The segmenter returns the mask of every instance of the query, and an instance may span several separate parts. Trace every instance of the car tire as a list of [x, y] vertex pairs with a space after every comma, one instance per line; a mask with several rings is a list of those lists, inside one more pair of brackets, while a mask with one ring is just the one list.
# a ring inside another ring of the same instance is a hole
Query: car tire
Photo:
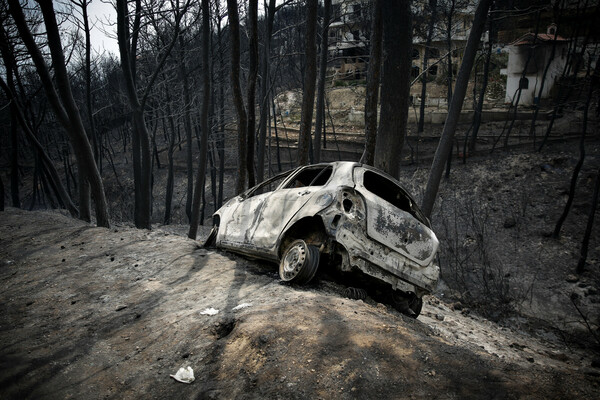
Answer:
[[410, 292], [408, 293], [398, 290], [394, 290], [391, 295], [391, 302], [393, 307], [398, 311], [406, 315], [416, 319], [421, 312], [423, 303], [422, 298], [417, 297], [414, 293]]
[[318, 268], [320, 255], [317, 246], [309, 245], [303, 240], [299, 239], [292, 242], [285, 251], [281, 259], [279, 267], [279, 274], [281, 279], [286, 282], [301, 284], [305, 284], [311, 281], [315, 275]]
[[414, 296], [411, 300], [409, 305], [410, 309], [414, 312], [413, 318], [417, 318], [420, 314], [422, 309], [423, 304], [423, 300], [415, 295]]

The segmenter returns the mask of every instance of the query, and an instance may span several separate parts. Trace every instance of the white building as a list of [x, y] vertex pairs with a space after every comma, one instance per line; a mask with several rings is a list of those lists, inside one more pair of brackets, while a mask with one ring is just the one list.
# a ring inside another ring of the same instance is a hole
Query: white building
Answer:
[[370, 22], [371, 17], [368, 1], [364, 0], [332, 0], [332, 21], [329, 28], [329, 48], [328, 46], [329, 57], [332, 62], [330, 64], [334, 74], [334, 80], [345, 79], [360, 79], [365, 77], [369, 53], [368, 46], [368, 40], [365, 34], [366, 27]]
[[[556, 25], [551, 25], [546, 33], [539, 34], [527, 33], [508, 46], [508, 64], [506, 70], [507, 79], [505, 101], [509, 103], [515, 102], [520, 88], [519, 105], [532, 105], [539, 102], [539, 93], [545, 68], [550, 63], [545, 79], [541, 99], [548, 98], [557, 80], [561, 75], [567, 61], [568, 39], [555, 35]], [[554, 56], [552, 59], [553, 41], [556, 41]]]

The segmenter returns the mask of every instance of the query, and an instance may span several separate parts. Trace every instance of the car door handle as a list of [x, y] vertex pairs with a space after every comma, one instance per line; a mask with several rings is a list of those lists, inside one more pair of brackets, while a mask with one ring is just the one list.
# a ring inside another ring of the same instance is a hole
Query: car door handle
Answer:
[[302, 196], [312, 193], [311, 192], [307, 190], [307, 191], [300, 192], [298, 193], [301, 197]]

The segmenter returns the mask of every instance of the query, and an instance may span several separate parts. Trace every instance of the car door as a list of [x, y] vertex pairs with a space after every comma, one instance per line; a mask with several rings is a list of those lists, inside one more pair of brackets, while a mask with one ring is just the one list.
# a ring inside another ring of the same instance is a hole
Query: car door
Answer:
[[263, 204], [265, 201], [283, 181], [291, 172], [288, 172], [283, 174], [276, 176], [256, 186], [233, 200], [233, 203], [222, 216], [221, 225], [223, 227], [221, 243], [226, 246], [241, 246], [249, 250], [257, 250], [258, 248], [253, 235], [257, 227], [261, 220], [261, 213], [263, 209]]
[[252, 235], [253, 242], [258, 248], [263, 249], [271, 255], [275, 254], [277, 249], [275, 248], [278, 237], [289, 221], [293, 218], [312, 196], [322, 186], [327, 182], [332, 173], [332, 165], [317, 165], [302, 168], [284, 182], [282, 187], [272, 193], [264, 199], [260, 214], [260, 218]]

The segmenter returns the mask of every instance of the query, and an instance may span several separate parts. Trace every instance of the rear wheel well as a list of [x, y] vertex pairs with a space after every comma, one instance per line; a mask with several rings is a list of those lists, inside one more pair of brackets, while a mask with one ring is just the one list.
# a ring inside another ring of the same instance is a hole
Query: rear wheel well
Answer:
[[289, 244], [298, 239], [302, 239], [308, 244], [319, 247], [327, 241], [327, 236], [324, 224], [321, 218], [317, 216], [305, 217], [295, 222], [283, 235], [278, 248], [278, 257], [280, 258]]

